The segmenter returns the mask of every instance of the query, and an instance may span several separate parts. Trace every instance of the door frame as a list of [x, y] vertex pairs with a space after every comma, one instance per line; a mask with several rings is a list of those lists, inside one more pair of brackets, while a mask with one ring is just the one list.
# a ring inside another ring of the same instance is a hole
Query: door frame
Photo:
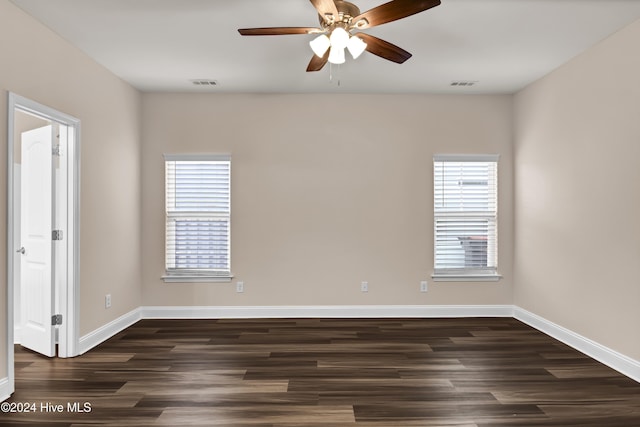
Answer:
[[76, 118], [34, 101], [11, 92], [8, 92], [7, 176], [7, 299], [6, 303], [7, 347], [7, 369], [10, 393], [15, 390], [14, 377], [14, 297], [14, 259], [17, 255], [16, 251], [20, 244], [17, 240], [19, 231], [15, 229], [14, 211], [15, 193], [18, 189], [14, 188], [14, 123], [16, 111], [33, 115], [68, 127], [74, 134], [65, 153], [69, 160], [66, 177], [68, 194], [67, 201], [68, 226], [65, 238], [67, 242], [66, 260], [67, 268], [67, 286], [62, 286], [59, 294], [60, 311], [63, 316], [63, 323], [58, 330], [58, 357], [73, 357], [79, 355], [79, 313], [80, 243], [80, 120]]

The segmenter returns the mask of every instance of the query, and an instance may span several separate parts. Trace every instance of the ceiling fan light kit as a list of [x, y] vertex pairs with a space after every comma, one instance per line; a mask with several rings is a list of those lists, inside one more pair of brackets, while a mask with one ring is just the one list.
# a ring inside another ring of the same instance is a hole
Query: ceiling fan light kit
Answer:
[[354, 59], [357, 59], [366, 49], [367, 45], [361, 38], [356, 36], [352, 36], [349, 40], [348, 45], [347, 43], [347, 48]]
[[328, 60], [331, 64], [343, 64], [346, 60], [344, 49], [345, 48], [338, 48], [335, 47], [331, 48], [329, 53]]
[[346, 48], [348, 42], [350, 37], [349, 33], [341, 27], [336, 27], [331, 33], [329, 38], [331, 43], [331, 47], [334, 47], [338, 49], [342, 49]]
[[[335, 64], [340, 64], [345, 62], [345, 57], [344, 53], [345, 45], [344, 40], [340, 39], [342, 35], [336, 37], [334, 34], [336, 33], [337, 29], [331, 34], [331, 37], [327, 37], [324, 33], [309, 42], [311, 48], [315, 55], [321, 59], [330, 48], [331, 50], [328, 59], [329, 62]], [[353, 59], [357, 59], [365, 50], [367, 46], [365, 42], [359, 37], [355, 36], [350, 36], [345, 30], [341, 30], [347, 37], [346, 47]]]
[[362, 13], [358, 7], [352, 3], [342, 0], [310, 0], [318, 14], [321, 28], [309, 27], [279, 27], [238, 29], [241, 35], [249, 36], [303, 34], [321, 34], [309, 43], [314, 54], [308, 66], [306, 71], [317, 71], [323, 68], [326, 63], [341, 64], [345, 62], [345, 52], [346, 48], [354, 59], [358, 58], [365, 50], [384, 59], [400, 64], [404, 62], [411, 57], [410, 53], [390, 43], [371, 35], [359, 32], [352, 35], [352, 31], [366, 29], [404, 18], [439, 5], [441, 0], [393, 0]]
[[310, 46], [313, 51], [318, 57], [322, 58], [327, 51], [331, 45], [330, 39], [324, 33], [316, 38], [309, 42]]

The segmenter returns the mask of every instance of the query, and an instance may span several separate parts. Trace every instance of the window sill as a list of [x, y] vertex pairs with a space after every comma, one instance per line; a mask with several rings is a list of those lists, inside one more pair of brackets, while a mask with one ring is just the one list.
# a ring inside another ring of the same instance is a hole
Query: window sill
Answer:
[[490, 274], [475, 274], [453, 273], [435, 273], [431, 276], [434, 282], [496, 282], [503, 278], [501, 275], [496, 273]]
[[229, 275], [199, 275], [177, 274], [166, 274], [162, 276], [162, 280], [166, 283], [227, 283], [231, 282], [233, 278], [233, 274], [230, 273]]

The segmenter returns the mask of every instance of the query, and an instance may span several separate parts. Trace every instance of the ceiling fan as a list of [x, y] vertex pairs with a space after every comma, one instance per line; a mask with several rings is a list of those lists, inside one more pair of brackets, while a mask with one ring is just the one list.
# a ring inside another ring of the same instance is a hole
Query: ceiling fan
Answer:
[[314, 53], [306, 71], [319, 71], [328, 62], [335, 64], [345, 63], [345, 48], [355, 59], [365, 50], [384, 59], [401, 64], [411, 57], [410, 53], [395, 45], [366, 33], [358, 32], [351, 34], [355, 30], [363, 30], [407, 17], [439, 5], [441, 0], [393, 0], [362, 13], [355, 4], [343, 0], [310, 0], [319, 15], [320, 27], [275, 27], [238, 29], [239, 33], [244, 36], [282, 35], [305, 34], [316, 34], [320, 35], [309, 43]]

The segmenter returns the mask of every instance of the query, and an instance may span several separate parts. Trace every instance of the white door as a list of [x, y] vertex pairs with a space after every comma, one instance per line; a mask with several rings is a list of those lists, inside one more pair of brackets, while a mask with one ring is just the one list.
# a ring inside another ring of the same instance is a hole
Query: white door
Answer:
[[21, 332], [22, 336], [21, 345], [49, 357], [55, 356], [55, 329], [51, 321], [55, 306], [54, 291], [52, 223], [54, 209], [53, 188], [53, 157], [52, 153], [53, 127], [49, 125], [23, 133], [21, 141], [21, 172], [21, 301], [22, 319]]

